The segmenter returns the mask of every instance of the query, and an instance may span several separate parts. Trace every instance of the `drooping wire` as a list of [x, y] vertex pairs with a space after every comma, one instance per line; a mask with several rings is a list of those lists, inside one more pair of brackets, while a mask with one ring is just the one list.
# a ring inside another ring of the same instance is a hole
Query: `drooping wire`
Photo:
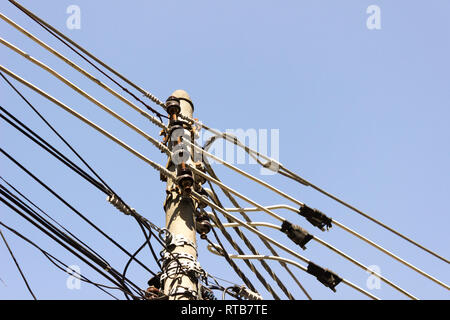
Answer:
[[30, 286], [28, 281], [21, 268], [19, 264], [4, 235], [1, 229], [0, 230], [0, 235], [8, 250], [10, 255], [16, 266], [27, 288], [27, 289], [35, 301], [37, 299]]

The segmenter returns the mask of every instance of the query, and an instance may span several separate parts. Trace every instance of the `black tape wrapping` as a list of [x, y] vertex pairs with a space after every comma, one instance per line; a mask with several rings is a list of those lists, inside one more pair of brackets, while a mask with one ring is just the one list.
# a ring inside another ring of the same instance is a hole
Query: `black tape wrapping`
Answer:
[[311, 261], [310, 261], [307, 268], [307, 272], [312, 275], [316, 277], [318, 281], [325, 285], [325, 286], [330, 288], [332, 291], [336, 292], [335, 286], [336, 287], [342, 280], [342, 278], [340, 277], [335, 273], [316, 264]]
[[281, 231], [287, 235], [293, 242], [299, 245], [302, 249], [306, 249], [305, 246], [313, 237], [314, 236], [310, 234], [305, 230], [299, 226], [293, 224], [288, 221], [285, 220], [282, 225], [281, 227]]
[[317, 227], [323, 231], [325, 227], [328, 229], [332, 227], [332, 219], [317, 209], [315, 209], [311, 208], [306, 205], [304, 205], [300, 207], [300, 209], [299, 214], [306, 218], [310, 223], [316, 227]]

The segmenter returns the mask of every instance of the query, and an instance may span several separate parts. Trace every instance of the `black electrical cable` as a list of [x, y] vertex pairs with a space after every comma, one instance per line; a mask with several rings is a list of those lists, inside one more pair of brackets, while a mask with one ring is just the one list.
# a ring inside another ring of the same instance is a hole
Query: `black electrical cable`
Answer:
[[[265, 269], [271, 276], [275, 281], [280, 288], [286, 295], [289, 299], [294, 300], [294, 298], [282, 282], [274, 273], [267, 263], [263, 260], [259, 261]], [[301, 283], [295, 276], [288, 266], [284, 262], [280, 262], [280, 264], [288, 273], [309, 300], [312, 300], [312, 298], [308, 292]], [[250, 241], [244, 235], [239, 228], [233, 228], [234, 230], [252, 252], [253, 254], [257, 254], [256, 250]], [[220, 180], [215, 173], [214, 169], [212, 168], [207, 159], [204, 159], [204, 162], [207, 173], [216, 180], [220, 181]], [[241, 206], [239, 204], [230, 192], [222, 188], [221, 189], [222, 191], [232, 203], [235, 207], [239, 208]], [[278, 255], [274, 248], [266, 241], [264, 239], [260, 239], [263, 243], [270, 251], [274, 255]], [[208, 183], [218, 203], [216, 203], [218, 206], [223, 208], [211, 182], [209, 180]], [[252, 221], [244, 211], [243, 211], [240, 213], [247, 223]], [[232, 221], [227, 218], [230, 223]]]
[[[47, 190], [59, 200], [75, 213], [79, 216], [90, 225], [99, 232], [111, 242], [117, 246], [118, 248], [129, 256], [132, 254], [129, 252], [113, 239], [104, 232], [87, 218], [79, 211], [76, 209], [52, 189], [33, 174], [15, 159], [0, 147], [0, 152], [4, 154], [5, 156], [26, 173]], [[153, 275], [155, 275], [155, 273], [137, 259], [133, 259], [138, 263], [145, 269]]]
[[[42, 138], [40, 140], [54, 151], [61, 157], [62, 157], [73, 165], [72, 169], [76, 171], [75, 168], [81, 173], [83, 177], [84, 177], [102, 191], [109, 196], [114, 195], [118, 200], [124, 204], [127, 209], [131, 212], [133, 216], [137, 217], [140, 221], [144, 220], [148, 223], [144, 223], [145, 227], [152, 232], [149, 227], [149, 222], [144, 218], [138, 214], [132, 211], [128, 204], [123, 201], [119, 195], [103, 180], [100, 176], [66, 140], [58, 132], [45, 118], [31, 103], [0, 71], [0, 74], [6, 82], [26, 103], [41, 119], [58, 137], [80, 160], [92, 173], [103, 185], [103, 186], [97, 181], [62, 154], [50, 145]], [[30, 129], [9, 113], [4, 109], [2, 108], [4, 111], [6, 113], [30, 132], [36, 137], [40, 137]], [[158, 241], [160, 240], [155, 237]]]
[[107, 185], [90, 165], [84, 159], [71, 145], [45, 118], [31, 103], [0, 71], [0, 75], [5, 81], [22, 99], [37, 115], [55, 134], [59, 138], [77, 157], [97, 178], [100, 181], [107, 187]]
[[[65, 233], [58, 229], [47, 220], [34, 210], [28, 206], [19, 199], [18, 199], [8, 190], [2, 186], [0, 189], [0, 194], [4, 195], [11, 201], [18, 205], [29, 214], [29, 216], [37, 221], [51, 232], [70, 245], [75, 248], [82, 251], [86, 255], [90, 257], [94, 257], [99, 260], [105, 265], [110, 265], [107, 261], [102, 258], [95, 257], [92, 252], [90, 252], [85, 248], [65, 234]], [[133, 284], [136, 288], [138, 287]], [[125, 286], [124, 281], [123, 284]]]
[[[69, 266], [42, 248], [34, 242], [20, 233], [16, 230], [12, 228], [0, 221], [0, 225], [25, 241], [30, 244], [37, 249], [54, 265], [59, 269], [66, 273]], [[119, 299], [103, 288], [119, 290], [124, 290], [117, 287], [113, 287], [93, 282], [81, 274], [80, 275], [80, 280], [93, 285], [97, 287], [104, 292], [119, 301]], [[58, 263], [65, 267], [65, 269], [61, 267]]]
[[[0, 200], [11, 209], [17, 213], [37, 228], [55, 241], [77, 257], [89, 266], [98, 272], [104, 277], [116, 285], [116, 286], [121, 287], [132, 295], [131, 291], [123, 284], [117, 276], [118, 273], [112, 267], [100, 260], [82, 247], [78, 246], [76, 249], [71, 247], [70, 244], [67, 244], [49, 231], [42, 227], [37, 222], [33, 221], [33, 213], [10, 196], [2, 190], [0, 190], [0, 194], [5, 197], [0, 196]], [[106, 271], [117, 280], [112, 279], [109, 275], [104, 273], [102, 269]], [[94, 265], [94, 264], [98, 265], [101, 269]], [[28, 213], [31, 217], [27, 216]], [[76, 252], [79, 251], [80, 253]], [[86, 257], [82, 256], [85, 255]], [[91, 261], [87, 260], [90, 259]]]
[[0, 235], [4, 242], [20, 274], [29, 292], [32, 296], [34, 300], [38, 300], [37, 299], [30, 286], [17, 260], [6, 239], [3, 234], [2, 230], [0, 228]]
[[[86, 247], [87, 248], [100, 259], [106, 262], [106, 260], [97, 252], [81, 240], [68, 230], [49, 215], [44, 211], [36, 205], [29, 199], [24, 195], [18, 191], [15, 187], [8, 183], [4, 178], [0, 176], [0, 179], [7, 183], [9, 187], [13, 189], [14, 191], [20, 195], [28, 202], [44, 215], [59, 226], [62, 229], [71, 236]], [[39, 215], [36, 211], [6, 188], [2, 185], [0, 183], [0, 189], [3, 190], [13, 197], [23, 205], [25, 206], [36, 214]]]
[[[104, 193], [109, 194], [108, 189], [69, 159], [60, 152], [22, 122], [16, 118], [0, 105], [0, 111], [5, 113], [9, 117], [17, 123], [14, 123], [9, 119], [0, 113], [0, 118], [1, 118], [13, 127], [53, 156], [64, 164], [89, 182], [94, 186]], [[20, 129], [19, 125], [22, 127]]]
[[[4, 115], [0, 114], [1, 119], [2, 118], [12, 126], [30, 139], [63, 163], [67, 166], [107, 195], [111, 195], [114, 191], [111, 191], [109, 187], [105, 187], [106, 182], [101, 183], [96, 180], [95, 179], [65, 156], [36, 133], [2, 107], [0, 105], [0, 111], [2, 111], [18, 124], [13, 123], [11, 120], [7, 119]], [[154, 258], [156, 255], [150, 243], [149, 245], [150, 249]], [[142, 229], [142, 224], [141, 222], [136, 216], [134, 216], [136, 220], [139, 224]], [[25, 129], [19, 128], [17, 124], [23, 127]], [[24, 129], [29, 132], [30, 133], [25, 132]]]
[[136, 220], [146, 240], [146, 245], [147, 243], [151, 253], [151, 254], [155, 260], [155, 261], [160, 269], [161, 269], [161, 266], [158, 259], [153, 247], [151, 244], [151, 238], [153, 235], [153, 238], [158, 238], [154, 234], [151, 229], [149, 229], [149, 233], [147, 234], [144, 227], [145, 226], [138, 218], [134, 217]]

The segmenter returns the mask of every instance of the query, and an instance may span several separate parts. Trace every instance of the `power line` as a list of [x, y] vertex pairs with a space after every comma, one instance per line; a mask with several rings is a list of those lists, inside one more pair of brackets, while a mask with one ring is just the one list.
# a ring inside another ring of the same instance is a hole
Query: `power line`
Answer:
[[[73, 212], [83, 219], [86, 222], [90, 225], [101, 234], [122, 251], [131, 257], [131, 253], [130, 253], [118, 243], [93, 223], [79, 211], [76, 209], [52, 189], [43, 182], [33, 174], [15, 159], [11, 156], [5, 151], [0, 147], [0, 152], [6, 156], [10, 160], [23, 171], [37, 182], [42, 186], [65, 205]], [[152, 274], [155, 273], [148, 268], [143, 264], [143, 263], [136, 259], [133, 259], [137, 262], [145, 269]]]
[[[106, 260], [97, 252], [89, 246], [68, 230], [57, 221], [50, 216], [22, 193], [18, 190], [2, 177], [0, 175], [0, 179], [5, 182], [8, 186], [35, 208], [53, 222], [57, 225], [68, 234], [71, 236], [87, 248], [93, 253], [100, 259], [106, 262]], [[23, 205], [27, 207], [29, 210], [33, 210], [35, 212], [32, 208], [6, 188], [2, 185], [0, 183], [0, 188], [9, 194], [13, 197]]]
[[[224, 133], [219, 132], [195, 120], [180, 115], [180, 117], [192, 122], [209, 131], [213, 132], [217, 136], [225, 139], [243, 148], [247, 152], [257, 159], [258, 163], [269, 169], [277, 168], [276, 172], [277, 172], [298, 182], [306, 186], [310, 186], [321, 193], [340, 203], [361, 215], [412, 244], [445, 262], [450, 263], [450, 261], [442, 256], [411, 239], [383, 223], [360, 210], [354, 207], [333, 195], [316, 186], [298, 175], [289, 170], [277, 161], [266, 156], [242, 144], [236, 137], [232, 137]], [[142, 93], [150, 98], [155, 103], [165, 108], [165, 104], [151, 94], [141, 88], [110, 67], [83, 48], [41, 19], [25, 8], [14, 1], [10, 0], [10, 2], [42, 26], [49, 29], [58, 35], [63, 38], [92, 59]], [[264, 164], [258, 159], [259, 157], [264, 158], [267, 162]]]
[[13, 4], [36, 22], [43, 27], [48, 31], [50, 30], [57, 35], [75, 47], [86, 55], [121, 79], [133, 87], [137, 90], [142, 94], [151, 100], [158, 105], [165, 109], [165, 104], [157, 98], [152, 94], [141, 88], [132, 82], [112, 68], [96, 57], [72, 40], [60, 32], [55, 28], [16, 2], [11, 0], [8, 0]]
[[[101, 191], [110, 196], [113, 194], [121, 203], [125, 205], [135, 218], [141, 229], [144, 224], [150, 221], [145, 219], [129, 207], [99, 175], [95, 171], [81, 156], [36, 109], [20, 92], [1, 72], [0, 74], [8, 84], [27, 104], [63, 142], [86, 166], [101, 182], [101, 183], [97, 181], [71, 161], [33, 131], [23, 124], [23, 123], [0, 106], [0, 109], [16, 122], [33, 135], [38, 141], [32, 137], [26, 132], [10, 121], [0, 114], [1, 117], [5, 119], [8, 123], [12, 125], [18, 130], [54, 156], [95, 186]], [[148, 243], [151, 251], [156, 260], [155, 254], [149, 241]], [[148, 229], [152, 235], [153, 233], [147, 224]], [[156, 237], [155, 237], [158, 241], [160, 240]], [[145, 231], [143, 235], [146, 235]]]
[[[450, 261], [433, 251], [427, 248], [390, 227], [353, 206], [313, 184], [305, 179], [294, 173], [275, 160], [268, 157], [244, 145], [235, 137], [231, 137], [225, 133], [222, 133], [209, 127], [202, 123], [192, 119], [185, 119], [189, 120], [203, 128], [216, 134], [216, 136], [223, 138], [242, 148], [256, 159], [259, 164], [266, 168], [277, 168], [276, 172], [306, 186], [309, 186], [323, 194], [338, 202], [356, 212], [366, 218], [391, 232], [423, 250], [445, 262], [450, 263]], [[256, 158], [255, 155], [258, 157], [263, 157], [269, 161], [265, 164]], [[284, 196], [277, 190], [270, 188], [273, 191]], [[223, 160], [219, 158], [219, 160], [214, 159], [223, 163]], [[241, 174], [245, 175], [245, 173], [239, 169]], [[215, 141], [213, 140], [206, 146]], [[205, 152], [209, 156], [211, 155]], [[257, 181], [252, 178], [252, 180]], [[261, 184], [261, 182], [256, 181]]]
[[[150, 111], [157, 115], [160, 120], [156, 120], [156, 119], [145, 112], [125, 98], [113, 90], [108, 86], [96, 78], [85, 71], [80, 67], [51, 47], [49, 46], [26, 30], [7, 17], [0, 13], [0, 18], [1, 18], [15, 28], [40, 45], [47, 50], [71, 66], [94, 82], [99, 85], [118, 98], [122, 101], [129, 105], [136, 110], [142, 115], [148, 118], [152, 123], [162, 122], [162, 117], [168, 118], [152, 108], [144, 102], [99, 69], [83, 56], [80, 56], [92, 65], [103, 74], [140, 102]], [[3, 39], [2, 43], [17, 52], [23, 55], [23, 52], [19, 52], [12, 46], [5, 41]], [[54, 35], [51, 31], [47, 30], [60, 40], [65, 44], [69, 45], [66, 43], [56, 35]], [[77, 53], [74, 49], [69, 46], [69, 48], [73, 50]]]
[[0, 234], [11, 256], [11, 257], [15, 264], [26, 286], [29, 292], [32, 296], [34, 300], [38, 300], [37, 299], [30, 286], [24, 274], [9, 245], [0, 228]]
[[[55, 71], [38, 60], [30, 56], [16, 47], [11, 44], [0, 38], [0, 42], [6, 45], [10, 48], [17, 52], [53, 75], [61, 81], [68, 86], [111, 115], [142, 136], [152, 143], [156, 147], [162, 152], [169, 153], [168, 149], [163, 145], [162, 145], [155, 139], [114, 111], [84, 91], [64, 77]], [[0, 12], [0, 18], [2, 15]]]
[[[44, 233], [95, 270], [116, 285], [123, 288], [132, 295], [131, 291], [126, 287], [125, 283], [121, 283], [119, 278], [117, 276], [117, 272], [110, 265], [99, 259], [91, 253], [78, 244], [72, 239], [55, 230], [43, 220], [37, 216], [31, 211], [2, 190], [0, 190], [0, 200], [11, 209], [20, 215]], [[120, 282], [115, 281], [101, 270], [105, 270]], [[35, 219], [44, 226], [39, 226], [38, 222], [32, 221]], [[95, 264], [102, 268], [100, 269], [93, 264]], [[54, 234], [51, 232], [57, 232]]]

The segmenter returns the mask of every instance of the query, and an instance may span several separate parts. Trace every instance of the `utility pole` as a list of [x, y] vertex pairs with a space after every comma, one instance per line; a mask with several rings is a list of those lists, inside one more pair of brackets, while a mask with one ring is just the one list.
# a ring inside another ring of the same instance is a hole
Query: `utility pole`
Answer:
[[194, 134], [190, 123], [180, 118], [179, 114], [192, 118], [193, 114], [193, 105], [189, 95], [183, 90], [175, 90], [167, 100], [166, 104], [169, 117], [168, 131], [165, 138], [169, 148], [173, 153], [173, 157], [168, 162], [167, 168], [177, 176], [176, 181], [167, 177], [166, 191], [167, 195], [164, 205], [166, 216], [166, 228], [169, 232], [167, 239], [168, 248], [165, 252], [163, 263], [163, 272], [161, 282], [164, 294], [169, 295], [171, 300], [191, 300], [200, 299], [200, 292], [198, 282], [198, 277], [201, 273], [201, 269], [197, 261], [195, 205], [189, 195], [190, 189], [193, 185], [193, 175], [185, 164], [193, 164], [192, 150], [183, 147], [182, 138], [193, 142]]

